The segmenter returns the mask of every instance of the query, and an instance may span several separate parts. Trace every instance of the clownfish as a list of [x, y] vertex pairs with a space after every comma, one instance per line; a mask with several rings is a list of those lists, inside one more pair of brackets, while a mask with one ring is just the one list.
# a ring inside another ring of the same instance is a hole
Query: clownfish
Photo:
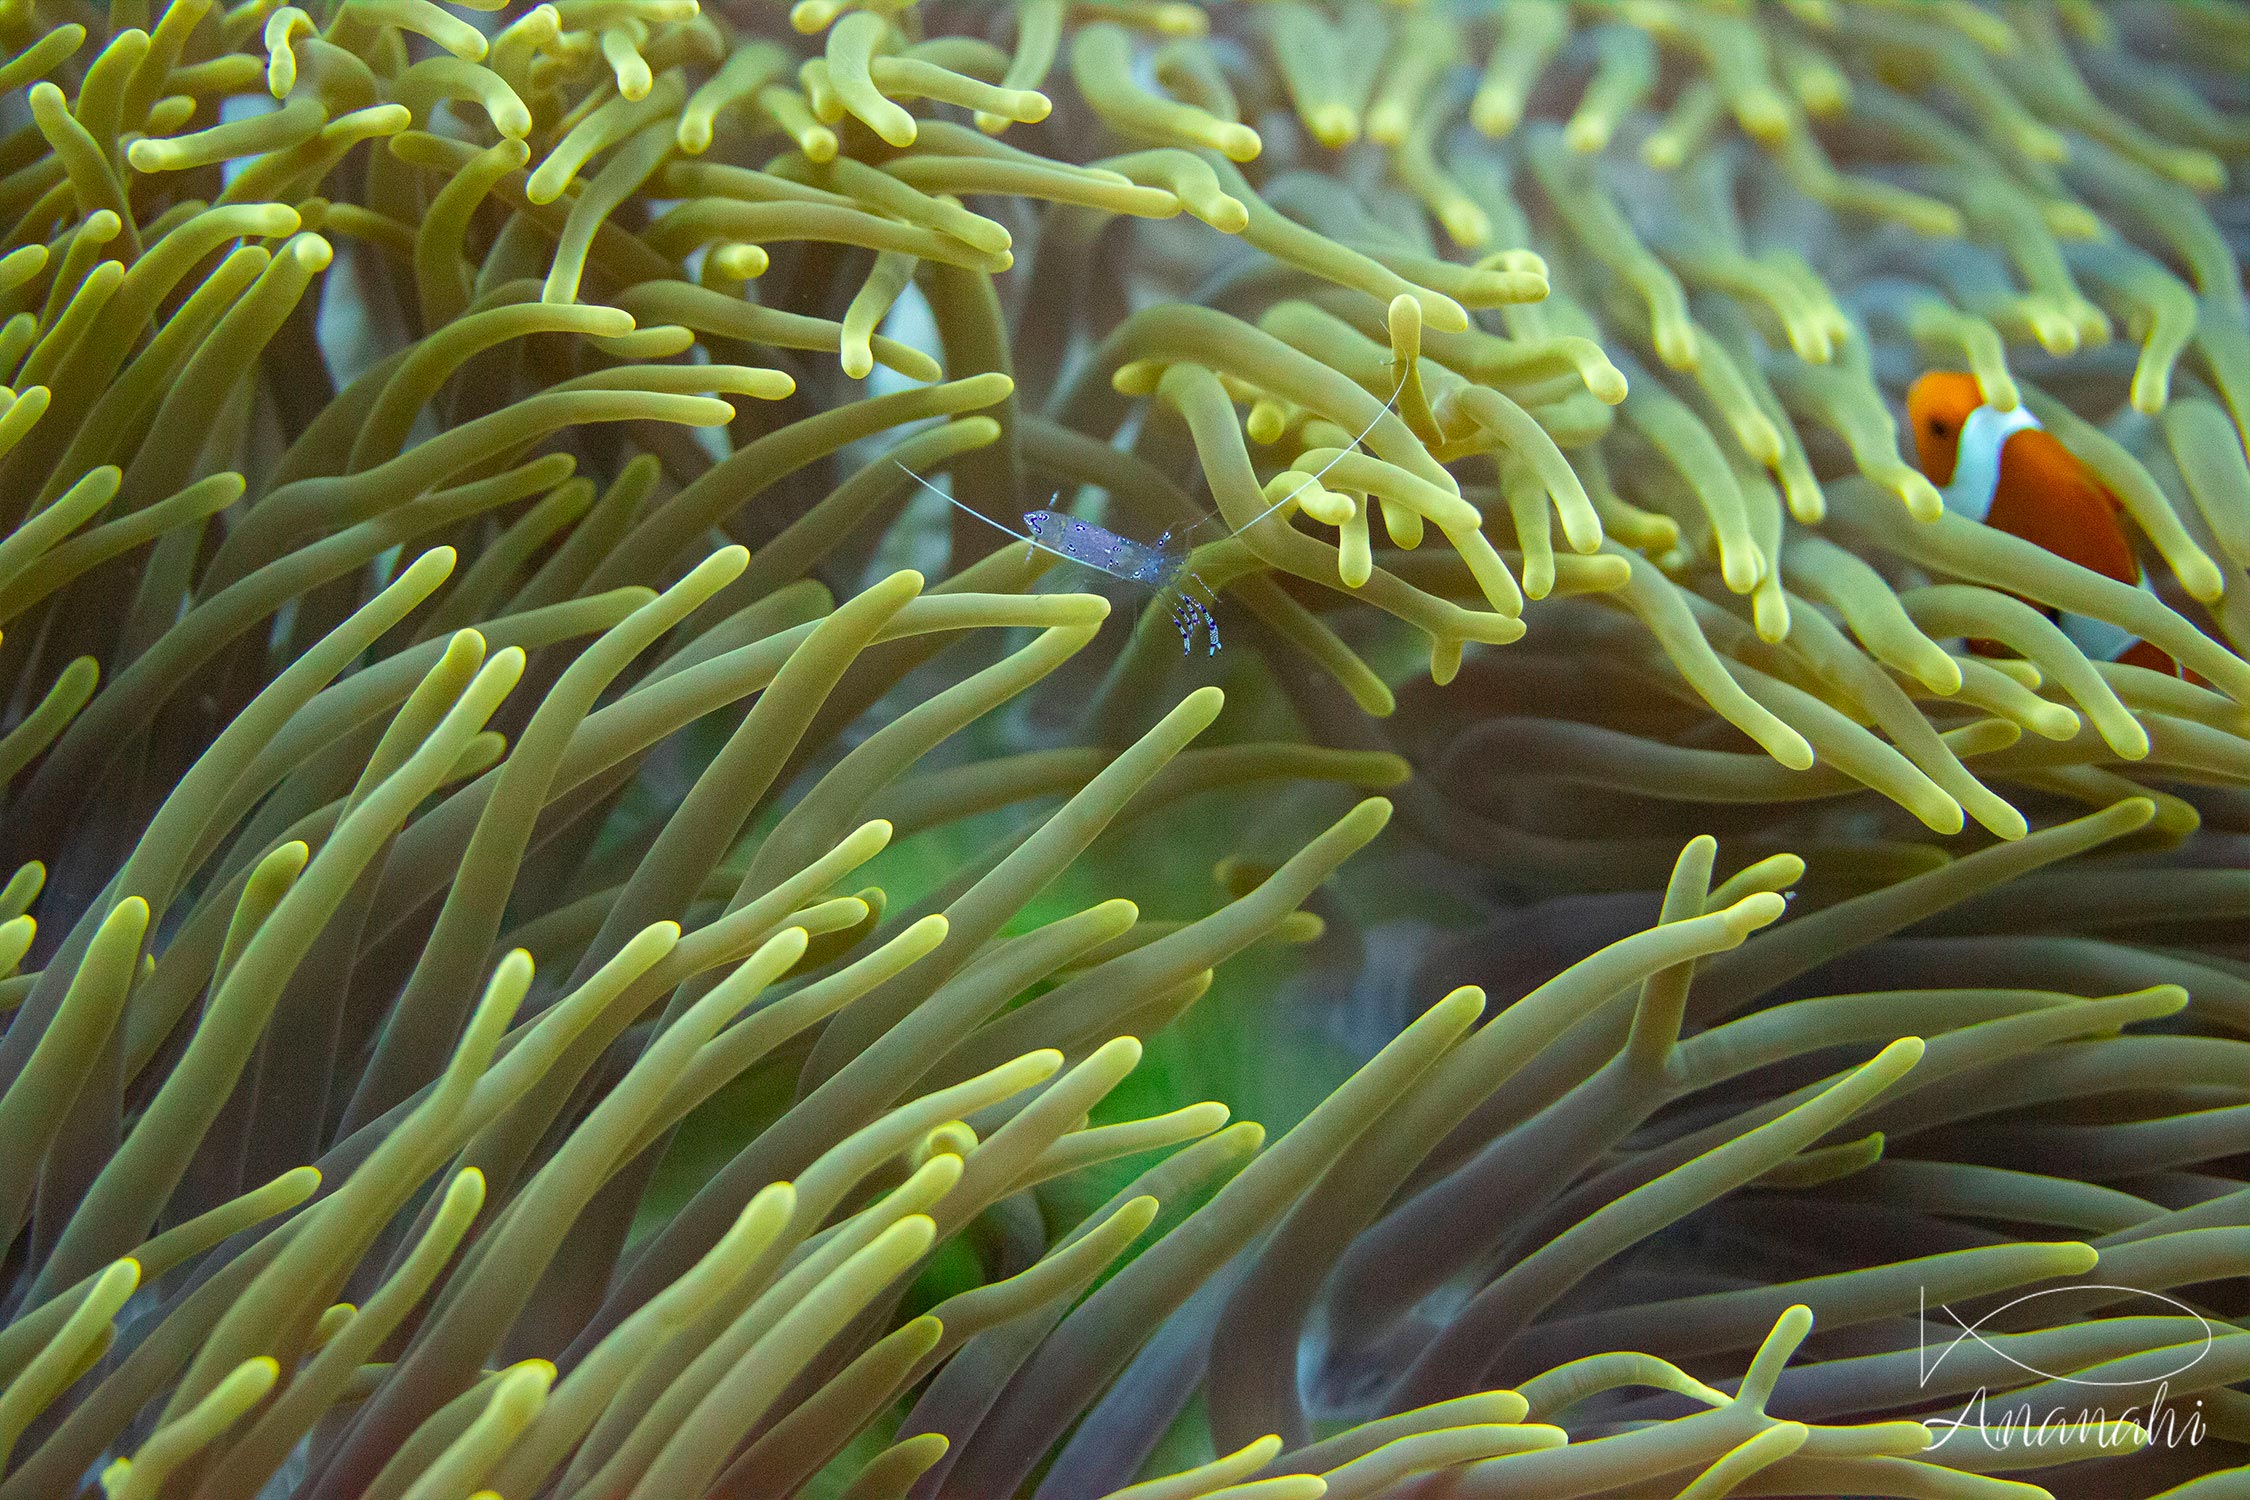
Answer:
[[[2112, 579], [2146, 589], [2151, 587], [2131, 546], [2118, 498], [2023, 405], [2006, 412], [1984, 403], [1977, 381], [1967, 373], [1934, 370], [1919, 377], [1908, 391], [1907, 407], [1920, 467], [1941, 492], [1947, 510], [1994, 527]], [[2126, 663], [2175, 676], [2180, 669], [2166, 653], [2108, 622], [2062, 612], [2056, 623], [2087, 657]]]

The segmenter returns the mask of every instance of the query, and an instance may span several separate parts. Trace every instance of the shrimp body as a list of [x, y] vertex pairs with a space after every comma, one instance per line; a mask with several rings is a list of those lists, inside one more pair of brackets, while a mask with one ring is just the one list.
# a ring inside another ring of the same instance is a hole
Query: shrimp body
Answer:
[[[1919, 378], [1909, 391], [1907, 405], [1920, 464], [1926, 476], [1941, 489], [1947, 509], [2018, 537], [2109, 578], [2146, 589], [2151, 588], [2126, 533], [2120, 501], [2024, 407], [2005, 412], [1985, 404], [1974, 378], [1961, 372], [1932, 371]], [[2141, 666], [2172, 675], [2179, 669], [2168, 655], [2108, 622], [2065, 613], [2056, 620], [2069, 639], [2090, 657]]]
[[1139, 583], [1160, 591], [1176, 581], [1185, 564], [1185, 555], [1168, 547], [1169, 533], [1153, 544], [1136, 541], [1065, 513], [1038, 509], [1022, 516], [1028, 537], [1058, 554], [1124, 580]]
[[1126, 581], [1146, 586], [1160, 594], [1175, 591], [1170, 616], [1181, 637], [1183, 654], [1191, 653], [1194, 634], [1200, 628], [1208, 639], [1208, 655], [1216, 655], [1221, 645], [1218, 622], [1207, 607], [1178, 585], [1184, 573], [1187, 577], [1185, 549], [1173, 546], [1169, 530], [1152, 543], [1140, 542], [1063, 512], [1041, 509], [1023, 515], [1026, 539], [1034, 546]]

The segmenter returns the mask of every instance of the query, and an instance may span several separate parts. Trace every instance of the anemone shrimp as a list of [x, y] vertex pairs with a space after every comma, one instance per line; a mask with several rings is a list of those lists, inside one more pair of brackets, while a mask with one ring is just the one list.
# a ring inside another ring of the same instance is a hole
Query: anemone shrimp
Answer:
[[[1208, 514], [1175, 534], [1169, 527], [1152, 542], [1140, 541], [1061, 511], [1044, 508], [1024, 513], [1020, 532], [947, 493], [903, 464], [898, 467], [918, 484], [981, 521], [1033, 547], [1129, 583], [1146, 586], [1159, 598], [1170, 592], [1174, 597], [1169, 613], [1182, 641], [1183, 655], [1191, 654], [1195, 630], [1202, 629], [1208, 641], [1207, 656], [1221, 650], [1220, 626], [1211, 608], [1217, 603], [1215, 591], [1189, 566], [1191, 551], [1186, 542], [1198, 529], [1221, 518]], [[1252, 526], [1284, 508], [1314, 486], [1363, 441], [1394, 408], [1407, 383], [1403, 379], [1373, 420], [1321, 467], [1251, 519]], [[1205, 599], [1199, 599], [1187, 588], [1187, 581], [1202, 589]]]

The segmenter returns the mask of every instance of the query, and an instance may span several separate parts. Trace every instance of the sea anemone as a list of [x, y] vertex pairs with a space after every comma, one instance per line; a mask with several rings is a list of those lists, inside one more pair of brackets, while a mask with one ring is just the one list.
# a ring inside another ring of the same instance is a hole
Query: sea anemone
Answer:
[[[0, 1500], [674, 1500], [1338, 1500], [2247, 1494], [2250, 1005], [2241, 832], [2250, 826], [2250, 311], [2242, 288], [2250, 7], [1922, 0], [1304, 3], [556, 0], [516, 12], [406, 0], [36, 3], [0, 8], [0, 674], [11, 694], [1, 737]], [[2127, 522], [2129, 577], [1951, 509], [1901, 402], [1928, 369], [2047, 441]], [[1317, 1097], [1275, 1133], [1178, 1084], [1216, 1023]], [[1045, 507], [1097, 540], [1046, 546], [1019, 519]]]

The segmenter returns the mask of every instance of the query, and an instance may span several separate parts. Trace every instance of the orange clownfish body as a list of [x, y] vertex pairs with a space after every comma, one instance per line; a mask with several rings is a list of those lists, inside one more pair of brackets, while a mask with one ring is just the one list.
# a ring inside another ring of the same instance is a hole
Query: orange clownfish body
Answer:
[[[1908, 413], [1922, 471], [1941, 491], [1948, 510], [1999, 529], [2112, 579], [2143, 588], [2149, 587], [2122, 521], [2120, 501], [2023, 406], [2005, 412], [1985, 404], [1975, 379], [1964, 372], [1934, 371], [1917, 378], [1907, 396]], [[2173, 675], [2179, 670], [2169, 655], [2107, 622], [2064, 613], [2056, 622], [2088, 657], [2122, 662]]]

